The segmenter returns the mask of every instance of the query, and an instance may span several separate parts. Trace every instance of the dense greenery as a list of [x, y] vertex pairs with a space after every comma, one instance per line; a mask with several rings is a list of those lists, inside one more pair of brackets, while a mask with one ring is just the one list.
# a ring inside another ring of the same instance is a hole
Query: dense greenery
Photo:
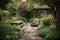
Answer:
[[[45, 38], [47, 40], [56, 40], [60, 39], [60, 30], [59, 32], [60, 28], [60, 8], [59, 3], [60, 5], [60, 0], [28, 0], [25, 2], [21, 2], [21, 0], [0, 0], [0, 39], [3, 40], [16, 40], [14, 39], [19, 37], [17, 36], [21, 36], [24, 32], [24, 30], [18, 26], [17, 25], [13, 25], [10, 23], [17, 21], [22, 21], [23, 23], [24, 24], [28, 22], [34, 23], [38, 25], [39, 29], [38, 27], [38, 32], [39, 36], [41, 36]], [[44, 4], [48, 5], [50, 8], [51, 6], [52, 12], [50, 15], [45, 16], [41, 13], [41, 11], [34, 9], [34, 5], [37, 4], [41, 5], [40, 6]], [[41, 16], [42, 14], [43, 16]], [[57, 29], [58, 29], [58, 30], [57, 31]]]
[[[0, 0], [0, 5], [1, 3], [0, 8], [0, 39], [3, 40], [16, 40], [17, 38], [22, 36], [24, 32], [25, 31], [21, 28], [20, 27], [20, 26], [10, 24], [13, 22], [18, 21], [22, 21], [20, 20], [25, 21], [25, 19], [20, 16], [19, 15], [18, 9], [19, 7], [19, 0]], [[2, 5], [2, 3], [3, 3], [3, 4]]]
[[60, 39], [59, 34], [60, 36], [59, 32], [60, 34], [60, 31], [58, 31], [57, 32], [56, 27], [53, 16], [51, 15], [46, 16], [48, 17], [44, 17], [40, 19], [41, 22], [38, 29], [38, 34], [43, 37], [47, 39], [45, 40], [55, 40]]
[[4, 24], [0, 24], [1, 25], [0, 29], [1, 27], [0, 32], [0, 39], [3, 40], [14, 40], [22, 35], [24, 32], [19, 26], [12, 26]]
[[20, 29], [20, 26], [15, 25], [11, 25], [11, 23], [17, 20], [17, 18], [11, 17], [10, 13], [11, 12], [2, 10], [1, 12], [0, 10], [0, 18], [1, 16], [0, 20], [1, 18], [0, 23], [0, 39], [3, 40], [14, 40], [20, 36], [24, 33], [24, 31], [21, 27]]

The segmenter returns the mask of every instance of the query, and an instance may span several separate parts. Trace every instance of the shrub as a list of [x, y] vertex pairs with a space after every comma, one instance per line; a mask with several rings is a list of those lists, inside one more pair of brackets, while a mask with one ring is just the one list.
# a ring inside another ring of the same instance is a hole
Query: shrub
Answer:
[[60, 39], [60, 31], [58, 31], [56, 30], [56, 26], [54, 20], [54, 18], [50, 15], [46, 16], [48, 17], [44, 17], [40, 19], [41, 22], [39, 26], [38, 31], [39, 36], [41, 36], [45, 38], [47, 40], [56, 40]]
[[[19, 22], [20, 18], [17, 18], [20, 16], [16, 17], [16, 16], [18, 13], [19, 4], [19, 0], [11, 0], [11, 2], [9, 2], [9, 3], [4, 6], [6, 6], [6, 10], [0, 10], [0, 20], [1, 18], [0, 25], [0, 39], [3, 40], [15, 40], [15, 38], [22, 35], [24, 31], [23, 32], [23, 28], [22, 30], [19, 26], [13, 25], [11, 25], [11, 23], [18, 20]], [[9, 11], [6, 11], [7, 10]]]
[[[11, 25], [12, 22], [15, 21], [18, 19], [16, 17], [16, 20], [15, 19], [11, 19], [10, 13], [8, 12], [7, 14], [7, 12], [2, 10], [0, 13], [0, 18], [1, 16], [0, 20], [1, 18], [0, 25], [0, 39], [3, 40], [15, 40], [15, 38], [22, 35], [24, 31], [23, 32], [23, 28], [22, 30], [19, 26], [14, 25], [16, 26]], [[9, 13], [9, 14], [8, 15], [8, 13]]]
[[41, 36], [45, 38], [47, 40], [56, 40], [60, 39], [60, 31], [58, 31], [55, 29], [44, 28], [44, 29], [39, 30], [38, 32], [39, 36]]
[[18, 26], [13, 25], [15, 26], [8, 25], [8, 26], [5, 24], [0, 24], [0, 39], [3, 40], [15, 40], [15, 38], [20, 36], [24, 33], [23, 29], [22, 29]]
[[53, 27], [54, 23], [54, 19], [52, 15], [47, 15], [49, 16], [44, 17], [40, 19], [39, 18], [40, 26], [39, 24], [39, 29], [42, 29], [47, 27], [51, 27], [51, 24]]
[[40, 19], [41, 22], [43, 22], [43, 24], [48, 26], [54, 23], [54, 19], [52, 15], [51, 14], [47, 16]]
[[59, 31], [54, 30], [50, 32], [45, 36], [46, 40], [56, 40], [60, 39], [60, 31]]
[[49, 32], [49, 29], [47, 28], [45, 28], [38, 31], [39, 36], [45, 37]]

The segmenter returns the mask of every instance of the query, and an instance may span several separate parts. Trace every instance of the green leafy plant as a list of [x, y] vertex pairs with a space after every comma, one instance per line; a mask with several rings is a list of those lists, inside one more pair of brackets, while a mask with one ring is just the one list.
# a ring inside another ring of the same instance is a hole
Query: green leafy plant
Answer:
[[44, 18], [40, 19], [41, 23], [39, 26], [38, 31], [39, 36], [41, 36], [45, 38], [47, 40], [55, 40], [60, 39], [59, 35], [60, 36], [59, 32], [60, 34], [60, 31], [56, 30], [56, 26], [54, 20], [54, 18], [50, 15], [46, 16], [48, 17], [42, 17]]
[[0, 31], [0, 39], [3, 40], [15, 40], [15, 38], [17, 38], [21, 36], [24, 32], [24, 30], [20, 28], [20, 27], [15, 25], [13, 26], [10, 25], [10, 26], [6, 24], [0, 24], [1, 25], [0, 28], [1, 28]]

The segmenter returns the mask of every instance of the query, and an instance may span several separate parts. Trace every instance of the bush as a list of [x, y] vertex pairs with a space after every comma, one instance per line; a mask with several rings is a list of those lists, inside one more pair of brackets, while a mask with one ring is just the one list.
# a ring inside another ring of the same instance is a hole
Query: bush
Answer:
[[60, 31], [59, 31], [54, 30], [50, 32], [45, 36], [46, 40], [59, 40], [60, 38]]
[[18, 26], [14, 25], [12, 25], [10, 24], [18, 19], [16, 18], [11, 19], [13, 18], [10, 16], [10, 12], [9, 14], [5, 11], [1, 11], [0, 14], [1, 19], [0, 17], [1, 21], [0, 22], [0, 39], [3, 40], [15, 40], [15, 38], [17, 38], [23, 34], [24, 32], [24, 30]]
[[39, 30], [38, 32], [39, 36], [43, 37], [47, 40], [56, 40], [60, 39], [60, 31], [58, 31], [55, 29], [44, 28], [44, 29]]
[[39, 36], [45, 37], [49, 32], [49, 29], [47, 28], [42, 29], [40, 31], [40, 28], [38, 32]]
[[46, 17], [44, 17], [40, 19], [40, 23], [41, 22], [39, 26], [38, 31], [39, 36], [41, 36], [45, 38], [47, 40], [56, 40], [60, 39], [60, 31], [58, 31], [57, 32], [56, 27], [53, 16], [49, 15]]
[[[18, 11], [19, 5], [19, 0], [11, 0], [11, 2], [7, 2], [9, 3], [4, 6], [6, 6], [6, 10], [0, 10], [0, 20], [1, 18], [0, 23], [0, 39], [3, 40], [16, 40], [14, 39], [19, 37], [17, 36], [21, 36], [23, 34], [24, 30], [18, 26], [14, 25], [11, 25], [12, 22], [16, 21], [25, 20], [19, 16], [18, 17], [19, 14], [18, 13], [19, 9]], [[9, 11], [6, 11], [7, 10]], [[16, 16], [17, 16], [17, 17], [16, 18]]]
[[55, 24], [53, 16], [51, 14], [47, 16], [40, 19], [39, 20], [40, 24], [38, 29], [42, 29], [47, 27], [51, 27], [51, 25], [54, 26], [54, 22]]
[[13, 25], [15, 26], [8, 25], [8, 26], [5, 24], [0, 24], [0, 39], [3, 40], [15, 40], [15, 38], [20, 36], [24, 33], [23, 29], [22, 29], [18, 26]]
[[47, 16], [40, 19], [41, 23], [42, 21], [44, 25], [48, 26], [54, 23], [54, 19], [52, 15], [51, 14]]

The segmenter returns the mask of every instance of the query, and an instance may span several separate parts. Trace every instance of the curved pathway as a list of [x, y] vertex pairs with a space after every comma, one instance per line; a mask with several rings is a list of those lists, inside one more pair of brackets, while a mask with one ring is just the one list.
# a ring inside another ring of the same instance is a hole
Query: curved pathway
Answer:
[[37, 33], [37, 28], [39, 27], [32, 27], [31, 28], [30, 23], [26, 23], [28, 24], [23, 27], [23, 28], [25, 31], [24, 35], [19, 39], [17, 40], [46, 40], [44, 39], [43, 38], [38, 36]]

